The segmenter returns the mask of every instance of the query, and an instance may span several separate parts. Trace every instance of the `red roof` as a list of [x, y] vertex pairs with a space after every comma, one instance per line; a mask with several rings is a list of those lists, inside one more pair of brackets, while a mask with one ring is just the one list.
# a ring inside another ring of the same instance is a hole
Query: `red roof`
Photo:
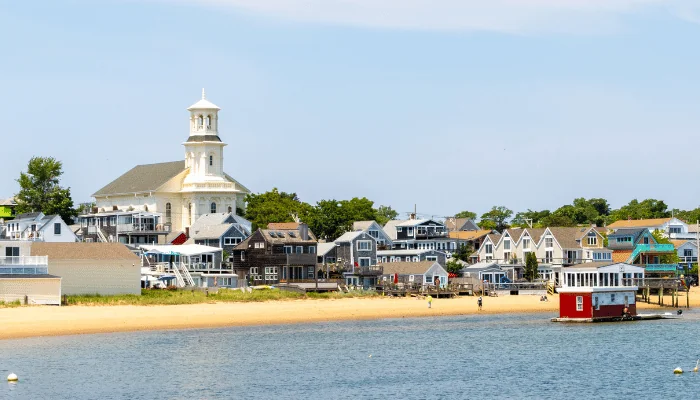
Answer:
[[187, 236], [183, 233], [181, 233], [170, 242], [170, 244], [176, 245], [180, 245], [184, 244], [187, 240]]

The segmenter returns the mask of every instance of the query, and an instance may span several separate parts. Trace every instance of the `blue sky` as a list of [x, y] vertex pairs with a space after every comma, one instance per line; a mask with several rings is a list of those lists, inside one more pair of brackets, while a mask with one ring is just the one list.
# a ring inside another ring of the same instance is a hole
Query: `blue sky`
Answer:
[[578, 197], [605, 197], [616, 208], [633, 198], [661, 198], [675, 208], [694, 208], [700, 205], [697, 165], [700, 124], [700, 7], [687, 0], [492, 0], [217, 0], [143, 1], [133, 0], [40, 2], [27, 0], [0, 4], [0, 107], [3, 111], [4, 172], [0, 177], [0, 197], [8, 197], [18, 190], [15, 180], [31, 156], [52, 156], [64, 162], [63, 185], [71, 187], [75, 202], [89, 201], [91, 194], [135, 165], [184, 159], [182, 143], [188, 135], [188, 106], [198, 100], [203, 86], [209, 99], [220, 106], [220, 135], [226, 143], [225, 170], [256, 193], [278, 188], [295, 192], [306, 202], [364, 196], [404, 213], [416, 206], [421, 214], [443, 216], [467, 209], [481, 213], [498, 204], [515, 210], [555, 208]]

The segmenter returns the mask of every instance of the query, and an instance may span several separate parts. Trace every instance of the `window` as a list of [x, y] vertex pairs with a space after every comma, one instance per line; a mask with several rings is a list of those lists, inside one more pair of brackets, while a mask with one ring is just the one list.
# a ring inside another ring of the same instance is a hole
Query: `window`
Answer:
[[612, 294], [611, 295], [611, 303], [613, 303], [614, 305], [616, 298], [616, 297], [614, 293]]
[[259, 249], [265, 249], [265, 243], [263, 242], [255, 242], [254, 244], [254, 248]]
[[505, 251], [504, 254], [504, 261], [509, 261], [511, 257], [511, 252], [507, 251]]
[[165, 209], [166, 209], [165, 217], [166, 221], [165, 220], [166, 224], [170, 224], [171, 222], [171, 203], [166, 203]]
[[357, 242], [357, 250], [360, 251], [371, 251], [372, 249], [371, 241], [367, 240], [361, 240]]
[[212, 202], [210, 206], [210, 211], [212, 214], [217, 212], [216, 211], [217, 207], [215, 202]]
[[239, 237], [225, 237], [224, 240], [224, 245], [236, 245], [240, 243], [241, 242], [241, 238]]
[[113, 216], [109, 218], [109, 222], [110, 226], [115, 226], [117, 223], [117, 217], [115, 216]]
[[551, 237], [546, 237], [545, 240], [545, 248], [553, 248], [553, 238]]
[[378, 231], [374, 230], [370, 230], [369, 229], [368, 234], [371, 236], [376, 239], [377, 237], [378, 239]]
[[419, 258], [418, 256], [414, 256], [412, 261], [415, 262], [419, 262]]
[[427, 227], [420, 226], [416, 228], [417, 232], [415, 232], [419, 235], [427, 235]]
[[241, 261], [245, 261], [245, 253], [243, 250], [241, 253]]
[[402, 227], [397, 227], [397, 232], [403, 232], [403, 231]]
[[213, 166], [213, 157], [211, 154], [209, 157], [209, 166]]
[[643, 239], [643, 243], [645, 244], [649, 244], [649, 237], [645, 236]]
[[414, 232], [414, 228], [412, 227], [407, 227], [407, 235], [409, 236], [413, 236]]
[[597, 245], [597, 236], [595, 232], [593, 231], [592, 231], [588, 233], [587, 238], [587, 243], [589, 246], [593, 245]]
[[692, 257], [692, 249], [684, 249], [684, 257]]
[[524, 238], [522, 244], [523, 249], [529, 249], [530, 247], [530, 239], [528, 238]]
[[504, 240], [503, 245], [504, 243], [504, 250], [510, 250], [511, 246], [509, 245], [511, 244], [510, 240]]
[[617, 237], [616, 239], [616, 243], [632, 242], [632, 238], [630, 237]]
[[669, 233], [681, 233], [682, 231], [682, 227], [678, 226], [671, 226], [669, 229]]
[[583, 296], [576, 296], [576, 311], [583, 311]]
[[5, 249], [6, 257], [19, 257], [19, 247], [6, 247]]
[[60, 235], [61, 233], [61, 224], [59, 223], [54, 223], [54, 234], [56, 235]]
[[309, 246], [308, 249], [308, 253], [310, 254], [314, 254], [316, 253], [316, 249], [315, 246]]
[[284, 253], [287, 254], [291, 254], [293, 249], [293, 247], [291, 246], [284, 246]]
[[360, 267], [369, 267], [371, 263], [371, 258], [367, 257], [360, 257], [361, 258], [358, 258]]
[[545, 252], [545, 258], [544, 262], [547, 263], [552, 263], [553, 261], [553, 251], [549, 250], [548, 250], [546, 251]]
[[436, 262], [438, 258], [437, 256], [427, 256], [426, 259], [428, 261], [432, 261]]
[[298, 254], [304, 253], [303, 252], [303, 246], [296, 246], [295, 252]]
[[483, 247], [485, 247], [485, 253], [488, 254], [492, 254], [493, 252], [493, 245], [491, 244], [487, 244]]

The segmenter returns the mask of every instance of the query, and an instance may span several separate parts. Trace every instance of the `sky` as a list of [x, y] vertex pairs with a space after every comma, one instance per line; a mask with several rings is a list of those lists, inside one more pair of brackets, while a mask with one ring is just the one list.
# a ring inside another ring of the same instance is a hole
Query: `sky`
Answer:
[[185, 159], [182, 143], [188, 137], [188, 107], [199, 99], [204, 87], [209, 100], [220, 106], [220, 137], [226, 142], [224, 170], [255, 193], [278, 188], [312, 204], [322, 199], [370, 198], [377, 205], [390, 205], [403, 217], [415, 207], [420, 215], [447, 216], [466, 209], [480, 214], [499, 204], [516, 211], [554, 209], [579, 197], [604, 197], [616, 208], [633, 199], [658, 198], [675, 208], [688, 209], [700, 206], [697, 165], [700, 123], [700, 2], [687, 0], [277, 0], [171, 0], [31, 1], [0, 2], [0, 104], [5, 120], [2, 126], [3, 172], [0, 176], [0, 197], [10, 197], [19, 190], [16, 180], [32, 156], [53, 156], [64, 163], [63, 185], [70, 187], [75, 203], [91, 201], [91, 194], [136, 165]]

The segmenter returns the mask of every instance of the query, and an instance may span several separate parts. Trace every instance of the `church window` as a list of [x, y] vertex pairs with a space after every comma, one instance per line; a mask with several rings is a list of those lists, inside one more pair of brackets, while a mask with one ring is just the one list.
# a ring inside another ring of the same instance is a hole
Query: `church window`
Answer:
[[198, 127], [202, 128], [201, 127], [203, 126], [203, 117], [204, 116], [200, 115], [198, 117]]
[[209, 165], [212, 166], [213, 166], [213, 157], [211, 154], [209, 157]]
[[228, 206], [228, 213], [231, 213], [232, 211], [232, 207], [230, 206]]
[[188, 225], [191, 225], [192, 221], [192, 205], [190, 202], [188, 205]]
[[216, 209], [217, 207], [215, 202], [212, 202], [211, 205], [211, 213], [216, 213]]
[[206, 125], [207, 129], [211, 129], [211, 115], [208, 115], [206, 118]]
[[171, 223], [171, 203], [166, 203], [166, 223], [169, 224]]

